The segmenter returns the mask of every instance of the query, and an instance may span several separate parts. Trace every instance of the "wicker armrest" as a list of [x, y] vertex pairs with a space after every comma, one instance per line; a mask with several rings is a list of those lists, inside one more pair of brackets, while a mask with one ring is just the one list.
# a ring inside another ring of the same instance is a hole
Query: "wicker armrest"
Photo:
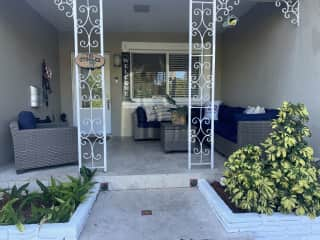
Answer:
[[237, 137], [238, 145], [242, 147], [243, 146], [250, 144], [256, 145], [262, 143], [268, 136], [271, 132], [272, 128], [271, 125], [271, 121], [239, 121], [238, 124], [238, 133]]

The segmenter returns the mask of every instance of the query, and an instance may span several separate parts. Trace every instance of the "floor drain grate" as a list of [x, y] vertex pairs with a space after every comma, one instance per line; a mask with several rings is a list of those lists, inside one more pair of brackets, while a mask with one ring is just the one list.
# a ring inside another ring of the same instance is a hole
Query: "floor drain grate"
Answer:
[[142, 216], [151, 216], [153, 214], [152, 211], [153, 210], [142, 210], [141, 213]]

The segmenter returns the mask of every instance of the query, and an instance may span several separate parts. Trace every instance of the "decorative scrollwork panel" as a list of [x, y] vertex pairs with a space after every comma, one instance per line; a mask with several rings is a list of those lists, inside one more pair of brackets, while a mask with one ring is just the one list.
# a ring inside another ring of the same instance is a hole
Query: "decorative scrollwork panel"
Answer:
[[[87, 69], [76, 65], [76, 77], [78, 109], [78, 114], [79, 152], [80, 166], [85, 165], [92, 168], [103, 168], [106, 172], [107, 168], [106, 125], [104, 78], [104, 68]], [[75, 27], [74, 31], [75, 37], [75, 53], [77, 57], [81, 53], [92, 53], [104, 56], [103, 31], [103, 25], [102, 0], [74, 0], [73, 5], [75, 8], [73, 12]]]
[[300, 22], [300, 0], [276, 0], [275, 2], [275, 6], [282, 9], [281, 10], [281, 11], [285, 19], [289, 19], [292, 24], [299, 26]]
[[240, 0], [216, 0], [217, 16], [217, 22], [222, 22], [229, 16], [230, 16], [236, 5], [237, 7], [240, 3]]
[[57, 5], [59, 11], [64, 12], [65, 14], [68, 18], [72, 18], [73, 16], [73, 0], [54, 0], [55, 5]]
[[214, 102], [215, 58], [216, 20], [216, 0], [211, 1], [190, 1], [190, 22], [189, 63], [189, 149], [189, 168], [194, 166], [207, 165], [213, 167], [214, 154], [213, 147], [213, 129], [211, 109], [212, 109]]

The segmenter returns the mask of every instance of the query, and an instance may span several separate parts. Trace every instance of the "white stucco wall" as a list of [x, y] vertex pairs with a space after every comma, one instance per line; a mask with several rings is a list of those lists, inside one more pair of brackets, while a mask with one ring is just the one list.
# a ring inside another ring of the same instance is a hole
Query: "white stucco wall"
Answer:
[[17, 0], [1, 0], [0, 15], [0, 112], [0, 165], [13, 160], [13, 152], [9, 127], [9, 121], [16, 118], [19, 112], [23, 110], [33, 110], [30, 108], [29, 85], [35, 85], [41, 87], [41, 68], [42, 60], [45, 59], [53, 71], [53, 80], [51, 83], [53, 93], [50, 97], [50, 103], [49, 108], [44, 107], [35, 111], [36, 115], [43, 117], [47, 115], [54, 115], [58, 116], [60, 112], [59, 64], [58, 37], [56, 30], [49, 24], [42, 19], [25, 1]]
[[271, 4], [263, 4], [258, 6], [251, 11], [248, 16], [241, 18], [239, 27], [225, 33], [223, 37], [222, 62], [222, 81], [221, 92], [223, 100], [228, 104], [245, 106], [258, 104], [267, 107], [279, 107], [283, 101], [302, 102], [306, 105], [310, 113], [310, 125], [313, 135], [311, 142], [316, 152], [316, 156], [320, 156], [320, 113], [319, 109], [320, 97], [320, 28], [319, 20], [320, 18], [320, 0], [305, 0], [301, 2], [301, 25], [297, 28], [284, 19], [279, 10]]

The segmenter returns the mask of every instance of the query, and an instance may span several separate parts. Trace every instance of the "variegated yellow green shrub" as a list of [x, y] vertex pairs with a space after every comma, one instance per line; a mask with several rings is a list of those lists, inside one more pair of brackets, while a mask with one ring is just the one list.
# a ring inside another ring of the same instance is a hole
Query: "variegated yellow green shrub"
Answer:
[[268, 177], [265, 172], [265, 167], [262, 158], [262, 149], [258, 146], [250, 146], [252, 145], [240, 149], [231, 155], [225, 164], [226, 170], [224, 174], [225, 176], [224, 183], [226, 186], [226, 191], [231, 197], [234, 204], [239, 208], [253, 212], [272, 214], [276, 202], [274, 200], [276, 196], [274, 182], [270, 179]]
[[276, 187], [277, 193], [276, 204], [277, 208], [274, 210], [286, 213], [290, 213], [294, 212], [298, 215], [307, 215], [314, 218], [320, 214], [320, 185], [318, 181], [318, 173], [313, 163], [313, 149], [307, 143], [306, 138], [312, 137], [310, 130], [306, 125], [309, 119], [309, 115], [306, 107], [302, 104], [294, 104], [285, 102], [280, 109], [279, 118], [273, 121], [272, 125], [273, 131], [262, 145], [265, 153], [266, 169], [267, 173], [273, 181]]
[[309, 115], [306, 107], [302, 104], [295, 104], [284, 102], [280, 109], [279, 116], [272, 124], [272, 132], [261, 146], [250, 146], [242, 148], [231, 155], [226, 163], [225, 179], [226, 189], [234, 203], [240, 208], [261, 213], [271, 214], [272, 212], [293, 213], [300, 215], [307, 215], [313, 218], [320, 215], [320, 185], [318, 181], [319, 173], [313, 163], [313, 150], [305, 140], [311, 136], [310, 130], [306, 125], [309, 119]]

